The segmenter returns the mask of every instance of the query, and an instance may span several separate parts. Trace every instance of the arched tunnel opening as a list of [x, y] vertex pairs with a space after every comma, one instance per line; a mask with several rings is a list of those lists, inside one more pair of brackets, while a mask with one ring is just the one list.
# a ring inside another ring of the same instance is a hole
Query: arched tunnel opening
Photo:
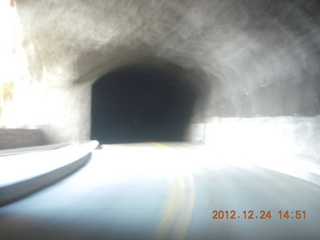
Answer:
[[108, 73], [97, 80], [92, 87], [91, 134], [91, 139], [97, 139], [101, 144], [112, 143], [146, 142], [149, 141], [181, 141], [185, 140], [191, 118], [193, 117], [195, 105], [199, 97], [191, 82], [186, 79], [181, 68], [174, 65], [166, 66], [155, 64], [140, 63], [119, 68]]

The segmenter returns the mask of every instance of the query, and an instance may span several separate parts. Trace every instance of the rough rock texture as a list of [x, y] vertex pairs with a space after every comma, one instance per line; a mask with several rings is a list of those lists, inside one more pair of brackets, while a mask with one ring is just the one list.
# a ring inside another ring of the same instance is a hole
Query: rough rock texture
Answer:
[[32, 78], [36, 81], [45, 81], [54, 85], [65, 85], [95, 80], [100, 76], [117, 66], [135, 61], [147, 56], [152, 56], [171, 61], [182, 66], [186, 69], [200, 72], [209, 80], [212, 87], [211, 94], [211, 108], [208, 114], [219, 116], [273, 116], [298, 114], [308, 116], [315, 116], [320, 112], [319, 95], [319, 38], [320, 34], [319, 23], [319, 3], [315, 1], [257, 1], [247, 0], [209, 1], [205, 0], [193, 1], [182, 0], [166, 1], [132, 0], [121, 1], [111, 0], [98, 0], [94, 1], [82, 0], [69, 1], [57, 0], [16, 1], [20, 21], [23, 25], [24, 47], [27, 52]]
[[[49, 119], [46, 123], [56, 141], [68, 139], [72, 140], [88, 138], [90, 122], [89, 110], [83, 110], [90, 108], [90, 85], [98, 78], [113, 69], [147, 59], [158, 59], [171, 62], [181, 67], [194, 86], [201, 90], [206, 102], [197, 114], [208, 117], [254, 117], [303, 116], [314, 117], [320, 114], [320, 29], [319, 0], [270, 0], [266, 1], [250, 0], [228, 0], [224, 1], [212, 0], [94, 0], [75, 0], [71, 1], [57, 0], [45, 0], [31, 1], [15, 0], [14, 4], [22, 32], [22, 46], [26, 54], [31, 81], [48, 87], [64, 89], [66, 99], [72, 99], [65, 105], [52, 103], [58, 117]], [[71, 124], [75, 130], [62, 134], [60, 130], [70, 128]], [[51, 112], [49, 108], [40, 112], [44, 116]], [[31, 108], [40, 109], [35, 103]], [[204, 117], [197, 122], [205, 122]], [[79, 87], [83, 90], [73, 90]], [[78, 97], [82, 95], [83, 101]]]

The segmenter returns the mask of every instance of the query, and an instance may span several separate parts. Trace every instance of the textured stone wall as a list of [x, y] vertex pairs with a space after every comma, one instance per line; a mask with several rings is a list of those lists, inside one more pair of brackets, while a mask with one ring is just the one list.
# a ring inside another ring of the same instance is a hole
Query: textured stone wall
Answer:
[[[91, 82], [115, 67], [135, 61], [147, 56], [152, 56], [171, 61], [187, 70], [192, 70], [203, 73], [201, 76], [209, 81], [211, 86], [211, 95], [209, 115], [222, 116], [269, 116], [292, 115], [314, 116], [320, 113], [319, 94], [319, 45], [320, 33], [319, 24], [319, 1], [258, 1], [246, 0], [210, 1], [206, 0], [192, 1], [181, 0], [165, 1], [133, 0], [118, 1], [114, 0], [97, 0], [93, 1], [83, 0], [66, 1], [60, 0], [41, 0], [37, 1], [16, 1], [17, 11], [22, 25], [24, 38], [23, 46], [27, 53], [30, 72], [34, 81], [43, 81], [55, 85], [70, 85], [74, 83]], [[197, 83], [201, 79], [192, 79]]]
[[35, 112], [41, 112], [42, 116], [54, 116], [48, 118], [43, 129], [54, 142], [63, 139], [83, 139], [88, 137], [88, 126], [90, 126], [90, 86], [96, 79], [115, 68], [152, 58], [171, 62], [181, 67], [189, 77], [189, 81], [205, 95], [201, 110], [195, 118], [198, 123], [205, 122], [205, 117], [232, 117], [239, 118], [292, 116], [313, 118], [316, 122], [314, 126], [318, 130], [318, 120], [316, 116], [320, 114], [320, 27], [319, 2], [315, 0], [302, 1], [298, 0], [270, 0], [266, 1], [244, 0], [228, 0], [224, 1], [206, 0], [162, 0], [158, 1], [142, 0], [75, 0], [71, 1], [57, 0], [47, 0], [31, 1], [15, 0], [13, 6], [17, 11], [17, 18], [21, 28], [21, 45], [25, 52], [31, 81], [38, 83], [54, 95], [61, 89], [61, 98], [65, 102], [49, 102], [47, 110], [36, 103], [31, 106]]

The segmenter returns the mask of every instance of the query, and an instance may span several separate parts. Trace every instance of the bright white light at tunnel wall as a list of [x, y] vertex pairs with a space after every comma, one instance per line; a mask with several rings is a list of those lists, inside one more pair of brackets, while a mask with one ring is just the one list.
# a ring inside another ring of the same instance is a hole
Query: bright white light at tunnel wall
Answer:
[[7, 64], [6, 58], [10, 57], [12, 48], [11, 49], [13, 38], [13, 17], [14, 13], [12, 8], [10, 8], [9, 0], [5, 1], [5, 0], [1, 1], [0, 2], [0, 27], [2, 34], [0, 40], [1, 61], [2, 70], [0, 71], [6, 71], [9, 69], [5, 68], [3, 70], [3, 66], [6, 66]]
[[0, 64], [1, 68], [0, 72], [1, 76], [0, 81], [0, 125], [7, 125], [4, 122], [3, 115], [6, 108], [8, 108], [11, 102], [14, 83], [16, 79], [14, 68], [14, 55], [13, 50], [14, 46], [13, 41], [14, 43], [14, 30], [13, 17], [14, 13], [12, 7], [11, 9], [9, 0], [5, 1], [0, 1], [0, 30], [2, 34], [0, 40]]
[[16, 82], [20, 80], [22, 76], [26, 74], [26, 60], [20, 42], [21, 42], [20, 25], [17, 16], [16, 9], [10, 6], [10, 0], [0, 1], [0, 28], [1, 32], [0, 45], [0, 53], [1, 75], [0, 82]]
[[1, 68], [0, 72], [1, 76], [0, 81], [0, 127], [12, 128], [23, 127], [33, 127], [45, 121], [33, 110], [32, 106], [39, 105], [40, 93], [37, 86], [31, 86], [31, 78], [27, 68], [28, 66], [25, 53], [22, 47], [22, 35], [20, 32], [20, 26], [15, 7], [10, 6], [10, 0], [0, 1], [0, 29], [2, 34], [0, 40], [0, 64]]
[[318, 159], [320, 155], [320, 116], [314, 117], [286, 117], [247, 118], [215, 118], [209, 119], [206, 125], [205, 136], [205, 140], [206, 144], [211, 151], [221, 158], [238, 159], [260, 161], [278, 161], [289, 156], [295, 155], [311, 159]]

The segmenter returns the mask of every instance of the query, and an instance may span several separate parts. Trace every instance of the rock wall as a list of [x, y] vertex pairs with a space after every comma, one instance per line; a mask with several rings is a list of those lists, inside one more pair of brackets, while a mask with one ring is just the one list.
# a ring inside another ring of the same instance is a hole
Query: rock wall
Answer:
[[[319, 1], [241, 1], [237, 0], [221, 1], [200, 0], [196, 1], [155, 1], [143, 0], [111, 1], [99, 0], [94, 1], [82, 0], [69, 1], [57, 0], [41, 0], [36, 2], [24, 1], [15, 1], [24, 36], [23, 47], [27, 53], [30, 72], [34, 81], [43, 81], [55, 85], [67, 85], [95, 80], [99, 77], [115, 67], [135, 61], [147, 56], [152, 56], [174, 62], [182, 67], [203, 73], [202, 77], [207, 78], [211, 86], [211, 95], [209, 115], [222, 116], [240, 116], [244, 117], [293, 115], [314, 116], [320, 112], [319, 95], [319, 45], [320, 33], [319, 24]], [[200, 80], [194, 79], [196, 83]]]
[[[164, 0], [160, 1], [140, 0], [128, 0], [124, 1], [112, 0], [75, 0], [71, 1], [57, 0], [47, 0], [31, 1], [15, 0], [13, 6], [17, 13], [17, 18], [21, 28], [21, 45], [27, 57], [27, 64], [31, 81], [44, 85], [46, 89], [61, 89], [62, 99], [66, 99], [65, 106], [59, 101], [41, 112], [40, 104], [33, 104], [32, 108], [46, 116], [57, 112], [57, 117], [49, 117], [45, 130], [55, 142], [61, 139], [83, 139], [88, 137], [88, 127], [90, 123], [90, 85], [98, 78], [113, 69], [149, 58], [153, 58], [171, 62], [184, 69], [188, 78], [205, 96], [196, 123], [204, 123], [206, 118], [217, 117], [249, 118], [258, 117], [309, 117], [318, 122], [317, 116], [320, 112], [320, 28], [319, 1], [315, 0], [302, 1], [298, 0], [267, 1], [237, 0], [220, 1], [210, 0]], [[68, 132], [64, 129], [79, 129]]]

